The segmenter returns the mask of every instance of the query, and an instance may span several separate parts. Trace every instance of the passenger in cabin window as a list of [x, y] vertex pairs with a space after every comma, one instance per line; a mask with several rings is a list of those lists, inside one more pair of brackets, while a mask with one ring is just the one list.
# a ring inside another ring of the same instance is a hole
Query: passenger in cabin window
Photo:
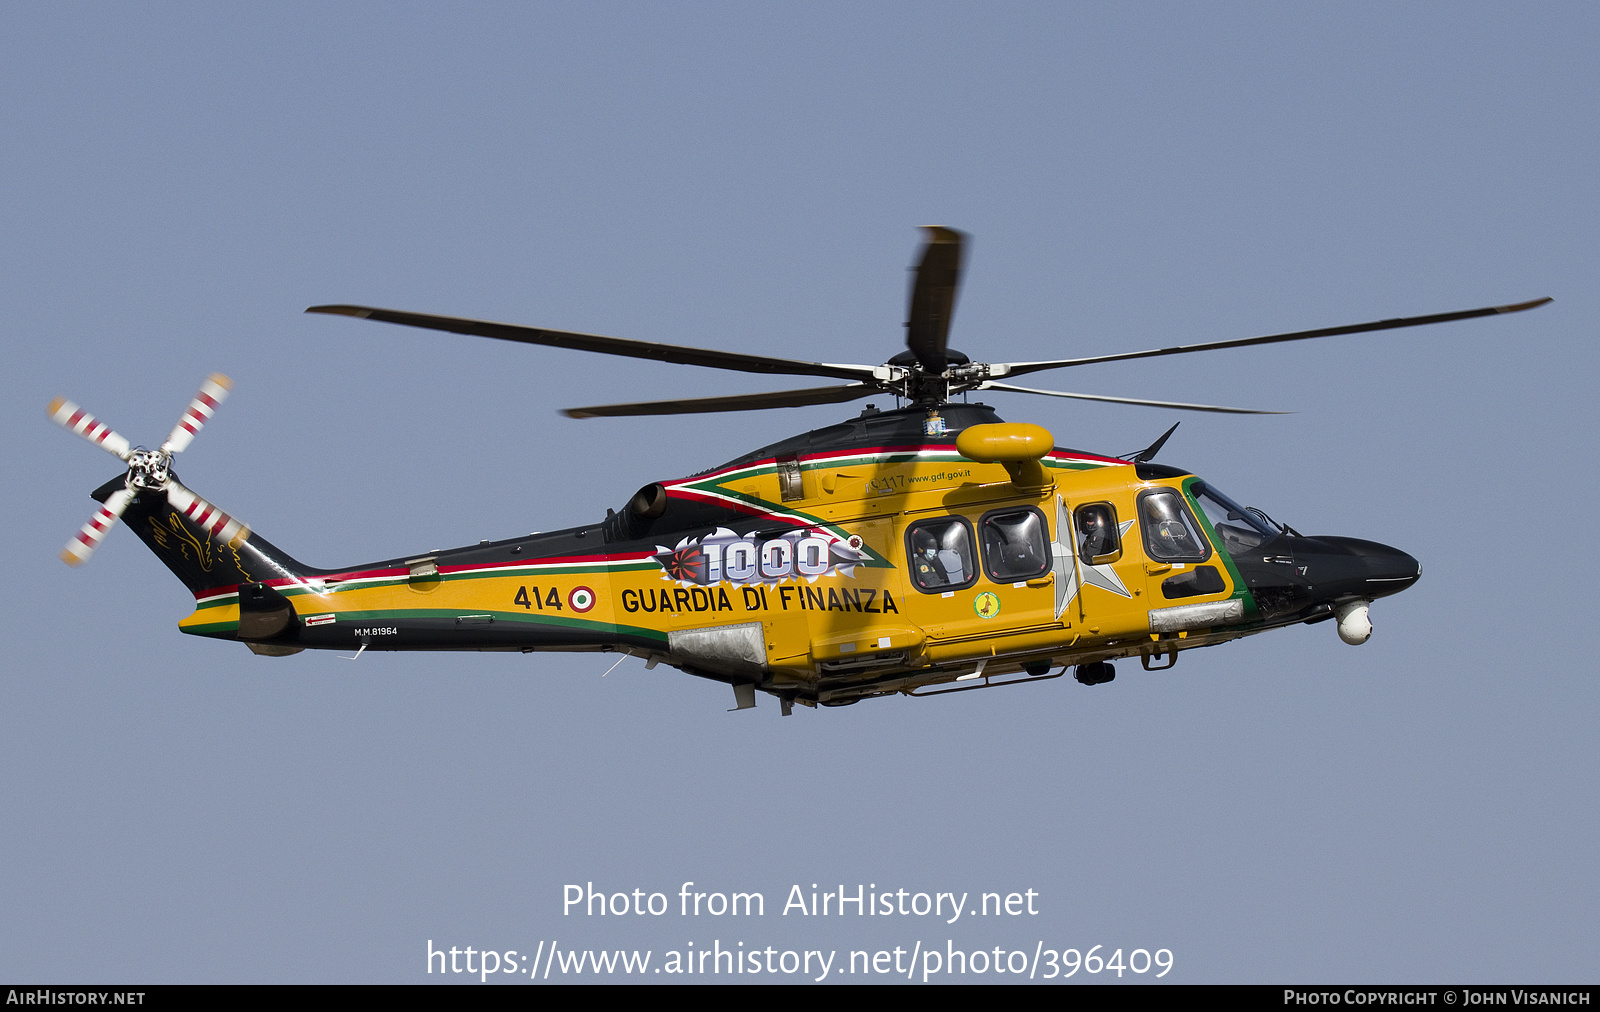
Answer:
[[919, 589], [925, 592], [941, 591], [948, 587], [964, 586], [973, 580], [973, 555], [969, 529], [963, 521], [954, 519], [946, 521], [922, 523], [912, 531], [910, 538], [912, 576]]
[[942, 559], [938, 540], [928, 528], [918, 528], [912, 535], [914, 550], [913, 573], [920, 588], [924, 590], [932, 590], [944, 587], [953, 582]]
[[1108, 506], [1094, 505], [1080, 508], [1077, 515], [1080, 538], [1080, 557], [1086, 562], [1118, 551], [1118, 541], [1116, 527]]

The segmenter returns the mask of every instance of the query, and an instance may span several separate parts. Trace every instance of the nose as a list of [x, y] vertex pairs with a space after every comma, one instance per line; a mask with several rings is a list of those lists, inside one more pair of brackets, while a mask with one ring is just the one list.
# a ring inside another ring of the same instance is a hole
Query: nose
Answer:
[[[1410, 587], [1420, 578], [1421, 568], [1418, 560], [1403, 551], [1383, 544], [1352, 538], [1322, 536], [1307, 540], [1307, 548], [1317, 545], [1310, 563], [1316, 568], [1306, 574], [1316, 588], [1318, 598], [1331, 599], [1354, 596], [1370, 600], [1395, 594]], [[1297, 559], [1302, 555], [1297, 547]]]

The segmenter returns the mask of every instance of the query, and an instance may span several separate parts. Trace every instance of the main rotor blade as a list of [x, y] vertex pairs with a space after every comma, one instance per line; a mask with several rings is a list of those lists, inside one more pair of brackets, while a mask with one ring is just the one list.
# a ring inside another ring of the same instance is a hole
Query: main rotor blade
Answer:
[[1391, 319], [1360, 324], [1248, 338], [1170, 347], [1161, 349], [1064, 360], [997, 364], [991, 367], [994, 375], [1016, 376], [1038, 371], [1092, 364], [1249, 346], [1418, 326], [1523, 311], [1541, 306], [1553, 300], [1547, 297], [1521, 303], [1415, 317]]
[[1028, 388], [985, 380], [977, 389], [991, 389], [1084, 400], [1207, 412], [1246, 414], [1286, 414], [1291, 412], [1236, 408], [1232, 407], [1128, 398], [1056, 391]]
[[909, 304], [907, 327], [907, 345], [926, 372], [937, 374], [945, 370], [948, 335], [959, 285], [965, 234], [946, 227], [926, 226], [928, 235], [921, 258], [916, 268]]
[[349, 316], [442, 331], [607, 354], [738, 371], [769, 374], [826, 376], [847, 379], [869, 379], [875, 375], [874, 367], [866, 365], [816, 363], [611, 337], [444, 316], [349, 305], [310, 306], [305, 312]]
[[127, 439], [114, 431], [71, 401], [58, 397], [47, 406], [49, 417], [58, 424], [124, 460], [128, 460], [131, 445]]
[[133, 493], [126, 488], [112, 492], [103, 504], [60, 553], [60, 559], [70, 566], [80, 565], [86, 561], [103, 540], [133, 497]]
[[206, 378], [167, 439], [160, 448], [164, 452], [176, 453], [186, 449], [225, 398], [233, 385], [231, 379], [220, 373], [213, 373]]
[[851, 385], [698, 399], [630, 403], [566, 409], [561, 412], [568, 417], [579, 418], [682, 414], [737, 411], [845, 402], [883, 391], [882, 387], [872, 384], [855, 383]]

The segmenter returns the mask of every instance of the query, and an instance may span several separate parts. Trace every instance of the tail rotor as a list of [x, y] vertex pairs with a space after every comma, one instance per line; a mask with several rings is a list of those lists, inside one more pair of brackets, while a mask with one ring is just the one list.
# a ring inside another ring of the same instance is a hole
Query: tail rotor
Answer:
[[175, 478], [169, 478], [166, 490], [169, 505], [217, 541], [227, 543], [240, 533], [248, 531], [248, 527], [180, 484]]
[[47, 410], [51, 419], [63, 427], [126, 461], [131, 453], [130, 442], [71, 401], [58, 397], [48, 405]]
[[166, 440], [160, 448], [161, 452], [172, 453], [182, 452], [189, 445], [231, 390], [232, 382], [226, 375], [214, 373], [207, 377]]
[[72, 566], [80, 565], [88, 559], [121, 515], [135, 493], [125, 488], [112, 494], [105, 503], [67, 544], [60, 554], [62, 561]]
[[77, 566], [88, 560], [135, 496], [141, 493], [165, 493], [169, 505], [212, 537], [226, 543], [249, 528], [183, 486], [171, 473], [172, 456], [187, 448], [227, 395], [233, 382], [218, 372], [207, 377], [166, 440], [155, 451], [131, 446], [128, 440], [72, 402], [58, 397], [47, 408], [50, 419], [129, 464], [123, 488], [111, 494], [59, 555], [69, 565]]

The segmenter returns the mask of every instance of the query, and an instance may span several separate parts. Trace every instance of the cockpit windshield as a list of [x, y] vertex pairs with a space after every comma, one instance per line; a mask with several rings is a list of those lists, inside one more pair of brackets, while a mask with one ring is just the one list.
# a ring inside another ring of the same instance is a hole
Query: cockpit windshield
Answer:
[[1286, 529], [1261, 511], [1252, 507], [1243, 507], [1202, 480], [1190, 484], [1189, 489], [1213, 528], [1222, 538], [1224, 547], [1231, 556], [1254, 550], [1278, 537]]

